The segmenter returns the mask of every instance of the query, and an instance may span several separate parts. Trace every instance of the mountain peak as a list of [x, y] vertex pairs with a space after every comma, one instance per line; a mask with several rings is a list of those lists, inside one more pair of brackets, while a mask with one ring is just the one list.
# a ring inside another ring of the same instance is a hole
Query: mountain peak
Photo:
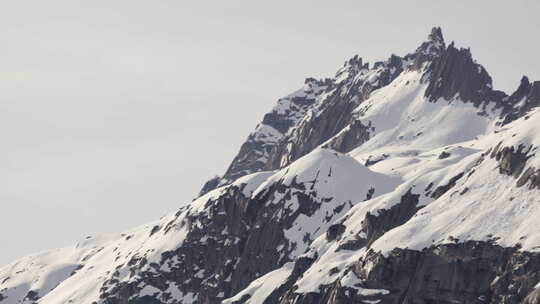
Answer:
[[521, 86], [526, 86], [530, 85], [530, 83], [529, 78], [525, 75], [521, 78], [520, 85]]
[[442, 31], [440, 27], [433, 27], [429, 35], [427, 40], [425, 41], [417, 48], [416, 53], [417, 54], [425, 55], [431, 57], [440, 55], [446, 48], [445, 42], [443, 36]]
[[444, 40], [441, 28], [439, 27], [433, 27], [429, 35], [428, 36], [428, 41], [443, 43], [444, 45]]

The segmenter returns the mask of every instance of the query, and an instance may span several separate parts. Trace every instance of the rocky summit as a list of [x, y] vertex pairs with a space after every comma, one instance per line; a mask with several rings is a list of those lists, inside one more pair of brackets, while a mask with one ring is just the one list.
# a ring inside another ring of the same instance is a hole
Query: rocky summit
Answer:
[[225, 173], [206, 182], [197, 199], [158, 220], [122, 233], [84, 239], [72, 246], [26, 257], [0, 269], [0, 303], [78, 304], [253, 303], [277, 304], [414, 303], [540, 303], [540, 157], [536, 156], [540, 141], [540, 84], [523, 77], [515, 92], [507, 93], [494, 89], [488, 71], [475, 60], [470, 50], [445, 42], [441, 28], [434, 28], [415, 50], [402, 56], [392, 55], [385, 61], [369, 64], [357, 55], [345, 61], [333, 77], [322, 79], [308, 78], [298, 90], [280, 99], [248, 137]]

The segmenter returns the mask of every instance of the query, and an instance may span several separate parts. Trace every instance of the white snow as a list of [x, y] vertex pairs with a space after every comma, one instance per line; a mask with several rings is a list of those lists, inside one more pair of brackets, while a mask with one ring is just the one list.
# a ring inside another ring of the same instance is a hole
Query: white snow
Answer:
[[[500, 245], [510, 247], [520, 244], [522, 250], [535, 251], [540, 250], [540, 223], [536, 219], [540, 218], [540, 198], [538, 190], [530, 190], [525, 186], [518, 188], [513, 177], [503, 175], [498, 172], [498, 165], [496, 161], [486, 156], [483, 162], [474, 168], [475, 172], [469, 178], [462, 178], [453, 189], [437, 200], [431, 203], [407, 223], [387, 233], [373, 244], [373, 248], [386, 252], [396, 247], [416, 249], [421, 249], [435, 244], [451, 242], [454, 238], [461, 240], [495, 240]], [[529, 120], [519, 120], [509, 125], [506, 130], [479, 140], [477, 144], [485, 149], [496, 146], [501, 140], [504, 146], [516, 146], [520, 143], [527, 145], [535, 145], [540, 144], [539, 132], [530, 131], [534, 125], [530, 122], [540, 118], [540, 112], [536, 111]], [[462, 171], [471, 172], [470, 168], [475, 159], [479, 158], [482, 153], [478, 152], [470, 157], [463, 158], [460, 163], [461, 168], [456, 168], [452, 174]], [[529, 160], [528, 165], [538, 166], [537, 157]], [[465, 194], [460, 194], [465, 189], [469, 189]]]
[[[294, 181], [305, 184], [315, 190], [318, 200], [327, 199], [331, 201], [322, 203], [320, 208], [313, 215], [309, 216], [302, 214], [296, 219], [291, 228], [285, 231], [286, 237], [297, 246], [291, 257], [301, 255], [307, 248], [307, 244], [302, 241], [304, 236], [308, 233], [313, 240], [324, 233], [334, 221], [326, 222], [325, 217], [332, 214], [334, 220], [343, 215], [353, 205], [366, 199], [368, 191], [373, 187], [375, 196], [391, 191], [400, 182], [399, 178], [390, 177], [373, 172], [348, 156], [329, 149], [320, 148], [315, 150], [269, 177], [253, 194], [256, 195], [276, 183], [291, 185]], [[287, 206], [293, 213], [300, 206], [293, 195]], [[335, 215], [334, 208], [343, 205], [343, 210]], [[274, 199], [274, 203], [280, 200], [279, 196]]]

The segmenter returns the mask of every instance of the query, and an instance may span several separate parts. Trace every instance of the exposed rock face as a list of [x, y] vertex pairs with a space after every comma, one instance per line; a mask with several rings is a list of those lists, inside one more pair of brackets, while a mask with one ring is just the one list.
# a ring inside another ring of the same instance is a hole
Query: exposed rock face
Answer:
[[494, 149], [492, 154], [499, 163], [499, 173], [507, 175], [512, 176], [516, 178], [520, 176], [524, 169], [527, 161], [532, 155], [528, 155], [532, 148], [532, 146], [527, 149], [529, 150], [523, 151], [525, 146], [521, 145], [514, 151], [514, 146], [508, 147], [504, 147], [501, 149]]
[[330, 140], [328, 146], [333, 149], [340, 152], [345, 153], [349, 152], [363, 143], [369, 140], [370, 125], [364, 126], [360, 120], [353, 120], [349, 125]]
[[540, 104], [540, 82], [536, 81], [532, 83], [530, 83], [528, 78], [525, 75], [522, 79], [518, 88], [512, 95], [507, 98], [509, 99], [505, 102], [506, 106], [504, 113], [508, 113], [504, 118], [503, 124], [507, 124], [521, 117], [524, 117], [530, 110], [539, 106]]
[[226, 183], [225, 179], [219, 176], [217, 176], [211, 179], [206, 182], [205, 183], [200, 191], [199, 196], [201, 196], [207, 193], [212, 190], [217, 188], [221, 185]]
[[526, 169], [528, 160], [534, 156], [534, 152], [538, 149], [530, 145], [526, 150], [524, 145], [519, 145], [515, 150], [514, 146], [509, 146], [501, 147], [503, 142], [501, 142], [491, 150], [490, 157], [496, 159], [499, 164], [499, 173], [506, 175], [511, 176], [517, 179], [516, 184], [517, 188], [528, 184], [528, 189], [540, 189], [540, 169], [535, 168], [534, 166], [530, 166]]
[[409, 220], [417, 211], [420, 207], [417, 207], [419, 195], [411, 193], [411, 188], [406, 194], [402, 196], [400, 202], [391, 208], [386, 210], [380, 210], [378, 215], [372, 215], [368, 212], [365, 217], [363, 224], [362, 222], [363, 227], [362, 231], [364, 234], [367, 241], [367, 246], [368, 246], [385, 233], [393, 228], [402, 224]]
[[473, 60], [469, 49], [456, 49], [453, 42], [441, 55], [435, 59], [429, 69], [429, 84], [425, 93], [432, 101], [436, 101], [440, 98], [451, 100], [457, 97], [461, 100], [467, 102], [472, 102], [475, 106], [480, 107], [482, 103], [493, 102], [500, 103], [506, 95], [500, 91], [494, 91], [492, 88], [492, 79], [483, 67]]
[[328, 241], [333, 241], [341, 237], [341, 236], [344, 232], [346, 229], [346, 227], [344, 225], [340, 224], [335, 224], [331, 226], [330, 226], [327, 232], [326, 233], [326, 237]]
[[519, 87], [514, 93], [508, 96], [502, 91], [494, 90], [492, 86], [492, 80], [488, 73], [481, 65], [476, 63], [472, 57], [470, 49], [456, 48], [452, 42], [440, 55], [435, 57], [432, 64], [428, 67], [430, 72], [428, 77], [429, 85], [426, 90], [426, 94], [432, 101], [436, 101], [440, 98], [450, 100], [457, 98], [466, 102], [472, 102], [475, 106], [483, 109], [489, 103], [494, 103], [496, 107], [501, 109], [501, 115], [503, 118], [503, 124], [507, 124], [523, 116], [532, 109], [540, 106], [540, 82], [536, 81], [531, 84], [529, 80], [525, 75], [522, 79]]
[[436, 199], [440, 197], [446, 193], [449, 190], [455, 186], [457, 181], [461, 178], [463, 177], [464, 173], [463, 172], [451, 178], [449, 182], [447, 184], [439, 186], [431, 193], [431, 197]]
[[469, 242], [436, 246], [420, 251], [401, 249], [396, 249], [386, 256], [370, 251], [365, 258], [359, 261], [347, 273], [363, 282], [357, 286], [367, 291], [362, 294], [353, 289], [342, 286], [338, 283], [326, 286], [320, 292], [300, 295], [292, 293], [284, 294], [278, 301], [269, 303], [295, 304], [302, 303], [363, 303], [374, 301], [381, 303], [521, 303], [538, 303], [538, 292], [533, 290], [540, 277], [540, 255], [520, 252], [518, 248], [505, 248], [486, 242]]

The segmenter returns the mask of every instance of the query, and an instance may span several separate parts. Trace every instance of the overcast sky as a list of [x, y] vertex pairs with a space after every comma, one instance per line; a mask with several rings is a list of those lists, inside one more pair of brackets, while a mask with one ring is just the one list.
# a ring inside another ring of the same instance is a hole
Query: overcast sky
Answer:
[[513, 91], [523, 74], [540, 80], [538, 1], [447, 1], [441, 6], [438, 1], [352, 1], [263, 1], [75, 0], [0, 1], [0, 255], [0, 266], [26, 254], [70, 244], [87, 235], [116, 232], [154, 220], [193, 198], [205, 180], [224, 171], [246, 137], [278, 98], [300, 87], [306, 77], [331, 77], [347, 58], [357, 54], [370, 61], [385, 59], [392, 53], [403, 54], [412, 50], [425, 38], [433, 25], [441, 25], [447, 41], [455, 40], [458, 46], [471, 47], [474, 56], [492, 74], [496, 88]]

